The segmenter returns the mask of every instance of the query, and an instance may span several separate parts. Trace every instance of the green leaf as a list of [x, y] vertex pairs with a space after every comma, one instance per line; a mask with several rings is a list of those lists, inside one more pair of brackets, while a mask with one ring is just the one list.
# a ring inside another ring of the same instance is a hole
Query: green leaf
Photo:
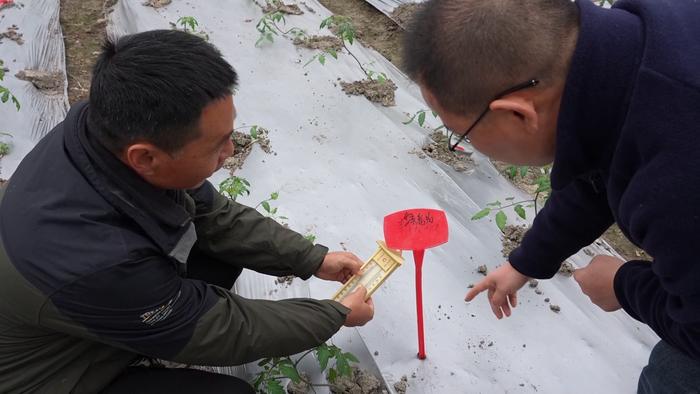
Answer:
[[334, 49], [328, 49], [327, 51], [333, 58], [338, 59], [337, 51]]
[[270, 213], [274, 215], [275, 214], [277, 213], [278, 209], [276, 206], [275, 209], [274, 207]]
[[506, 170], [507, 174], [510, 179], [514, 179], [516, 177], [517, 173], [517, 168], [514, 166], [509, 166]]
[[352, 371], [348, 362], [347, 359], [339, 355], [336, 359], [336, 369], [337, 369], [340, 376], [344, 376], [348, 377], [352, 375]]
[[352, 362], [358, 363], [359, 361], [354, 354], [347, 352], [342, 355], [348, 360]]
[[1, 99], [2, 103], [6, 103], [8, 100], [10, 96], [10, 92], [7, 90], [5, 90], [2, 95]]
[[325, 65], [326, 58], [324, 58], [326, 57], [322, 54], [318, 56], [318, 61], [319, 59], [320, 64]]
[[503, 211], [499, 211], [496, 215], [495, 220], [496, 218], [496, 223], [498, 227], [501, 231], [504, 231], [505, 229], [507, 218], [504, 212]]
[[250, 130], [250, 134], [253, 139], [257, 139], [258, 138], [258, 134], [257, 129], [258, 131], [258, 127], [257, 125], [253, 125]]
[[425, 121], [426, 115], [426, 113], [425, 112], [421, 112], [418, 116], [418, 124], [422, 127]]
[[261, 204], [265, 211], [269, 213], [271, 212], [271, 209], [270, 205], [267, 201], [263, 201]]
[[280, 370], [281, 373], [286, 377], [290, 379], [295, 383], [299, 383], [301, 380], [301, 378], [298, 372], [295, 367], [291, 364], [286, 364], [286, 363], [279, 366]]
[[514, 211], [523, 219], [526, 219], [526, 212], [522, 205], [519, 204], [514, 207]]
[[13, 94], [12, 97], [12, 101], [15, 105], [18, 112], [20, 109], [20, 104], [16, 97]]
[[315, 243], [316, 239], [316, 236], [312, 234], [308, 234], [303, 237], [309, 241], [309, 242], [314, 243]]
[[331, 383], [335, 383], [336, 380], [338, 375], [337, 371], [335, 369], [331, 368], [328, 373], [328, 375], [327, 377], [329, 382]]
[[279, 381], [272, 379], [267, 381], [266, 387], [269, 394], [285, 394], [285, 391], [283, 387]]
[[277, 192], [273, 192], [272, 194], [271, 192], [270, 199], [273, 200], [277, 200], [279, 196], [279, 193]]
[[471, 219], [472, 220], [478, 220], [483, 218], [489, 215], [491, 211], [491, 209], [489, 208], [485, 208], [473, 215]]
[[488, 203], [487, 206], [495, 207], [499, 207], [503, 204], [499, 201], [493, 201], [495, 202]]
[[527, 166], [520, 166], [520, 176], [524, 178], [524, 176], [525, 178], [529, 169], [529, 167]]
[[331, 354], [330, 350], [327, 345], [324, 344], [316, 348], [316, 356], [318, 360], [321, 370], [323, 371], [327, 368], [328, 362], [331, 356]]

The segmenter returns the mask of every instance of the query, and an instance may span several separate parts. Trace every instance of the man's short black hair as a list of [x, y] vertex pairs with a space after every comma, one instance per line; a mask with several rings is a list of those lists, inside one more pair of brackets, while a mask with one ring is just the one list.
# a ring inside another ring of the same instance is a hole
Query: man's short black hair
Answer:
[[431, 0], [423, 4], [412, 20], [405, 38], [403, 56], [405, 69], [410, 77], [429, 89], [437, 98], [441, 106], [451, 112], [459, 114], [473, 113], [489, 103], [493, 96], [506, 89], [534, 78], [544, 82], [565, 77], [569, 62], [566, 52], [574, 49], [578, 28], [578, 7], [570, 0]]
[[89, 101], [88, 124], [89, 130], [111, 151], [118, 153], [131, 143], [138, 141], [148, 141], [171, 154], [199, 135], [198, 124], [203, 108], [213, 101], [231, 95], [237, 82], [237, 75], [232, 67], [215, 47], [196, 35], [176, 30], [153, 30], [106, 41], [94, 67]]

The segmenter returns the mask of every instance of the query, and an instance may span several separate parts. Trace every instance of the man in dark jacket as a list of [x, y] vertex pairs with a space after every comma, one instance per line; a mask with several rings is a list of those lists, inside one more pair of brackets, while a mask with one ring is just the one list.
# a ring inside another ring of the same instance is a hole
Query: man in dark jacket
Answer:
[[439, 115], [452, 134], [450, 149], [459, 149], [459, 142], [468, 141], [491, 158], [520, 165], [543, 165], [553, 162], [551, 181], [553, 192], [518, 249], [511, 253], [508, 261], [468, 292], [467, 301], [486, 289], [495, 316], [509, 316], [516, 303], [516, 293], [529, 278], [552, 278], [564, 260], [599, 237], [615, 221], [628, 238], [653, 257], [654, 261], [624, 261], [608, 256], [595, 256], [589, 265], [574, 274], [583, 292], [606, 312], [623, 308], [630, 316], [650, 326], [661, 338], [640, 378], [639, 392], [696, 392], [700, 384], [700, 267], [696, 243], [700, 226], [700, 38], [700, 2], [689, 0], [621, 0], [611, 9], [601, 9], [588, 0], [527, 0], [429, 0], [407, 36], [405, 58], [407, 71], [419, 83], [426, 101]]
[[128, 367], [143, 356], [188, 364], [227, 366], [249, 362], [264, 357], [294, 354], [325, 342], [342, 326], [363, 325], [373, 317], [373, 305], [362, 288], [339, 303], [328, 300], [296, 299], [273, 301], [245, 299], [228, 291], [244, 268], [276, 276], [318, 277], [342, 282], [360, 269], [361, 261], [350, 253], [330, 253], [254, 210], [222, 197], [206, 179], [233, 153], [232, 134], [235, 111], [232, 96], [237, 74], [212, 45], [189, 33], [162, 30], [136, 34], [105, 45], [94, 69], [89, 103], [75, 104], [65, 119], [26, 156], [4, 189], [0, 206], [0, 392], [82, 393], [159, 392], [178, 393], [251, 392], [253, 388], [236, 378], [184, 369], [174, 370]]

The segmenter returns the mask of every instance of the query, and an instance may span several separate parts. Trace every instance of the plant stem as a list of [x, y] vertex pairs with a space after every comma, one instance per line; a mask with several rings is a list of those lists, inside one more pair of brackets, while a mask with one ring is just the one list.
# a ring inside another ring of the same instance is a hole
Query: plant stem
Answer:
[[[310, 349], [297, 359], [294, 364], [293, 364], [295, 368], [296, 368], [300, 361], [306, 357], [309, 354], [314, 351], [314, 349]], [[306, 382], [309, 383], [311, 382]]]
[[358, 58], [350, 51], [346, 44], [344, 40], [342, 40], [343, 44], [343, 46], [346, 50], [355, 60], [358, 64], [360, 68], [364, 73], [368, 78], [369, 76], [369, 74], [368, 73], [362, 65]]
[[[525, 200], [523, 201], [515, 202], [504, 206], [498, 207], [491, 209], [494, 211], [501, 211], [505, 209], [516, 205], [528, 203], [534, 201], [532, 200]], [[535, 203], [536, 205], [536, 201], [535, 199]]]

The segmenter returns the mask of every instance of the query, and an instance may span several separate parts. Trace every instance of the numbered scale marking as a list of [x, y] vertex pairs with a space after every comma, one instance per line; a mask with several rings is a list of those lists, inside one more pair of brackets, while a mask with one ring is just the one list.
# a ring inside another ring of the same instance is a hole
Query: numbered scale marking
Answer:
[[340, 301], [347, 295], [351, 293], [360, 285], [364, 286], [367, 290], [367, 294], [366, 299], [368, 299], [403, 262], [401, 251], [393, 250], [388, 248], [384, 241], [377, 241], [379, 246], [373, 256], [363, 264], [360, 274], [355, 275], [331, 298], [336, 301]]

